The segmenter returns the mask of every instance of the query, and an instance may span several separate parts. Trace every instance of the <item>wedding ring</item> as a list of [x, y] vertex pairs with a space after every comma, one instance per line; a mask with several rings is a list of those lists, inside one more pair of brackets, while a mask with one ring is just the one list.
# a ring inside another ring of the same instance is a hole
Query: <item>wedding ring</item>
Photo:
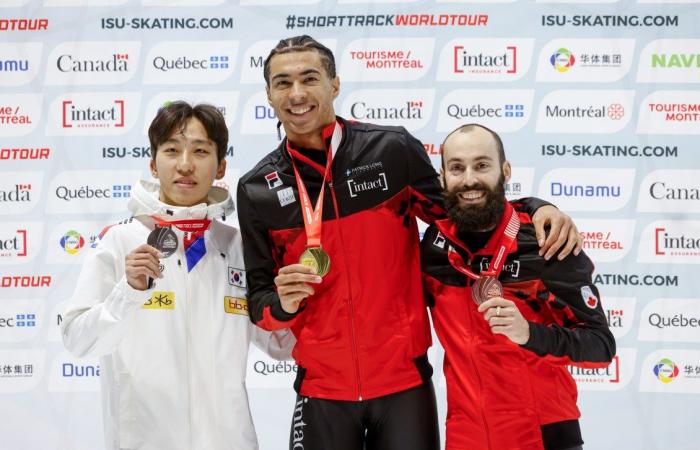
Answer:
[[498, 306], [496, 309], [496, 316], [499, 317], [500, 317], [501, 307], [502, 306]]

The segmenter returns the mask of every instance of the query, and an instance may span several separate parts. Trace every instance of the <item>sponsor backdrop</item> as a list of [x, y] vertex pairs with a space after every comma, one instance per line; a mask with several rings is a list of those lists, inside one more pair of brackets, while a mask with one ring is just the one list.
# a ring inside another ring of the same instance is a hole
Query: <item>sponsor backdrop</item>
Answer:
[[[231, 131], [227, 175], [219, 184], [234, 190], [239, 176], [277, 145], [275, 114], [265, 102], [262, 61], [278, 38], [305, 33], [318, 37], [336, 53], [342, 88], [335, 109], [346, 118], [404, 126], [422, 140], [436, 168], [439, 164], [441, 139], [454, 127], [467, 122], [481, 122], [502, 133], [515, 174], [507, 189], [511, 198], [536, 195], [554, 202], [576, 219], [597, 269], [596, 279], [619, 349], [614, 361], [606, 370], [570, 369], [579, 386], [587, 449], [696, 449], [700, 392], [700, 303], [696, 280], [700, 259], [700, 30], [700, 0], [536, 0], [437, 0], [433, 1], [361, 0], [1, 0], [0, 9], [0, 371], [2, 449], [102, 449], [98, 361], [73, 359], [62, 347], [58, 326], [84, 256], [104, 226], [126, 217], [131, 185], [146, 172], [151, 153], [145, 131], [158, 107], [175, 99], [210, 102], [222, 110]], [[293, 408], [292, 380], [296, 370], [291, 362], [275, 362], [252, 349], [247, 380], [262, 450], [284, 449]], [[441, 369], [443, 351], [436, 344], [430, 354], [435, 369], [442, 422], [445, 414], [445, 387]]]

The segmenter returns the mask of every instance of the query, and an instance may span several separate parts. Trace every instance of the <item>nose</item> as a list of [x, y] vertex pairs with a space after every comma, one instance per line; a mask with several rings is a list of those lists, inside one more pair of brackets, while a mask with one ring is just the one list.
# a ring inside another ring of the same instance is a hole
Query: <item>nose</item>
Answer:
[[303, 103], [306, 99], [306, 90], [304, 86], [301, 82], [295, 81], [292, 86], [290, 93], [290, 100], [294, 103]]
[[478, 180], [477, 173], [475, 170], [470, 167], [468, 167], [464, 172], [462, 179], [462, 184], [467, 187], [475, 187], [480, 184]]
[[189, 149], [182, 152], [179, 157], [177, 163], [177, 170], [182, 173], [188, 173], [192, 171], [193, 167], [192, 154]]

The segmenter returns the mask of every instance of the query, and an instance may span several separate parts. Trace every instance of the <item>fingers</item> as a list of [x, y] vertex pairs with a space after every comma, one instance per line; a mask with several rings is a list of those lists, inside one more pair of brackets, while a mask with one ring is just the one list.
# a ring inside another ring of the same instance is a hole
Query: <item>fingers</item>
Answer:
[[162, 278], [163, 276], [160, 270], [160, 260], [150, 252], [138, 253], [133, 253], [133, 252], [126, 256], [125, 265], [125, 270], [128, 276], [145, 275], [154, 278]]
[[514, 302], [510, 300], [505, 299], [501, 297], [493, 297], [479, 305], [478, 310], [479, 312], [483, 312], [493, 308], [494, 309], [499, 306], [503, 307], [514, 307]]
[[314, 270], [310, 267], [305, 265], [299, 264], [290, 264], [279, 269], [278, 274], [290, 274], [294, 273], [311, 274], [315, 274]]

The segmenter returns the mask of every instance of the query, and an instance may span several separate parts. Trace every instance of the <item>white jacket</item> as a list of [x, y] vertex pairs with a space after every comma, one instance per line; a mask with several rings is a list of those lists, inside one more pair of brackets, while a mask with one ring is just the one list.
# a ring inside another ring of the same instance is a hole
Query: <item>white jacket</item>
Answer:
[[[109, 228], [86, 257], [75, 291], [62, 323], [63, 340], [67, 349], [76, 357], [100, 357], [104, 425], [108, 449], [177, 450], [249, 450], [258, 448], [249, 408], [245, 383], [248, 346], [251, 338], [261, 349], [277, 359], [289, 358], [295, 341], [288, 329], [273, 335], [254, 326], [247, 315], [245, 276], [239, 229], [221, 221], [234, 211], [233, 202], [226, 189], [212, 188], [209, 194], [209, 203], [186, 208], [168, 206], [158, 201], [158, 184], [142, 181], [132, 192], [129, 208], [134, 217]], [[188, 274], [183, 247], [183, 232], [172, 227], [179, 240], [178, 251], [169, 257], [161, 259], [163, 278], [155, 280], [154, 288], [146, 291], [132, 290], [124, 275], [126, 253], [145, 242], [153, 226], [152, 214], [169, 221], [208, 218], [213, 220], [205, 236], [206, 254]]]

